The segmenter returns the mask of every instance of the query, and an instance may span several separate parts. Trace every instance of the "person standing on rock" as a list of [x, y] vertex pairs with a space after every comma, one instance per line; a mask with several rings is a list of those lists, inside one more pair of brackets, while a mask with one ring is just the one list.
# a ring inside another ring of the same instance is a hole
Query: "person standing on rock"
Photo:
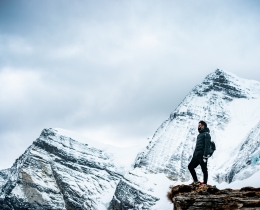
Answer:
[[193, 183], [191, 184], [200, 184], [200, 182], [198, 180], [195, 169], [198, 165], [200, 165], [203, 173], [203, 182], [205, 186], [207, 184], [208, 176], [207, 163], [210, 156], [210, 147], [211, 137], [209, 133], [210, 131], [208, 127], [207, 129], [207, 125], [206, 122], [202, 121], [200, 121], [198, 125], [198, 128], [199, 134], [197, 137], [196, 145], [195, 148], [192, 159], [189, 164], [188, 167], [193, 179]]

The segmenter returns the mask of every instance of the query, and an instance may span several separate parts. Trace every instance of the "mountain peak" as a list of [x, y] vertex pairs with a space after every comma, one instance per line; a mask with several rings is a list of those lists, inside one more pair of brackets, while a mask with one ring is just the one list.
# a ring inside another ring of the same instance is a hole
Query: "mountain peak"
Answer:
[[246, 87], [243, 87], [243, 83], [242, 79], [231, 73], [223, 70], [217, 69], [215, 71], [207, 76], [206, 77], [201, 84], [197, 85], [193, 90], [194, 93], [199, 96], [203, 96], [212, 91], [218, 92], [222, 92], [225, 95], [234, 98], [247, 98], [247, 94]]
[[212, 74], [220, 75], [227, 74], [225, 75], [236, 76], [230, 72], [220, 69], [216, 69]]
[[233, 74], [229, 72], [223, 70], [217, 69], [215, 71], [207, 76], [206, 76], [205, 80], [212, 80], [219, 83], [226, 83], [233, 82], [235, 80], [237, 81], [240, 80], [242, 79]]

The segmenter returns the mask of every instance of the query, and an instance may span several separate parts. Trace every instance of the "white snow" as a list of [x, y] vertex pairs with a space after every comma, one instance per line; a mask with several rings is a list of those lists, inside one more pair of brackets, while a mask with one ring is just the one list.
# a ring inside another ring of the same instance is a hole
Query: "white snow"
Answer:
[[237, 155], [239, 151], [239, 147], [248, 134], [252, 128], [256, 126], [260, 119], [260, 98], [258, 99], [254, 99], [250, 100], [246, 99], [235, 99], [228, 105], [228, 109], [230, 113], [229, 123], [227, 125], [224, 130], [215, 130], [215, 135], [217, 139], [215, 140], [217, 149], [214, 154], [214, 164], [216, 169], [221, 169], [224, 164], [227, 168], [227, 162], [230, 161], [231, 165], [233, 160]]
[[218, 187], [216, 188], [223, 189], [227, 188], [236, 189], [241, 189], [243, 187], [249, 187], [247, 186], [258, 188], [260, 187], [260, 178], [259, 180], [260, 175], [260, 171], [257, 172], [248, 178], [247, 179], [235, 181], [229, 184], [227, 183], [223, 183], [219, 184], [217, 183], [213, 183]]

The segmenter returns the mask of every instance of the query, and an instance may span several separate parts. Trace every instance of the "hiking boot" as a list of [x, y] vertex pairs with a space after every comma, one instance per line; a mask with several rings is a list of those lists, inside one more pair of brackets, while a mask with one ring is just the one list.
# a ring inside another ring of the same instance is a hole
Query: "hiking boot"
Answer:
[[191, 185], [200, 185], [200, 182], [199, 181], [195, 181], [190, 184]]

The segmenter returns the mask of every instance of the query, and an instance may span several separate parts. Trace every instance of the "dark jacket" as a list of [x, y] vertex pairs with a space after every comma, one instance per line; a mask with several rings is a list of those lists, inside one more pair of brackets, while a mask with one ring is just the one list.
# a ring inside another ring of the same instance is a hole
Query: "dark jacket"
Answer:
[[200, 133], [197, 137], [196, 145], [195, 148], [194, 152], [193, 157], [200, 157], [205, 156], [206, 158], [209, 153], [211, 138], [210, 133], [209, 135], [210, 130], [207, 128], [202, 129], [204, 130], [199, 131]]

